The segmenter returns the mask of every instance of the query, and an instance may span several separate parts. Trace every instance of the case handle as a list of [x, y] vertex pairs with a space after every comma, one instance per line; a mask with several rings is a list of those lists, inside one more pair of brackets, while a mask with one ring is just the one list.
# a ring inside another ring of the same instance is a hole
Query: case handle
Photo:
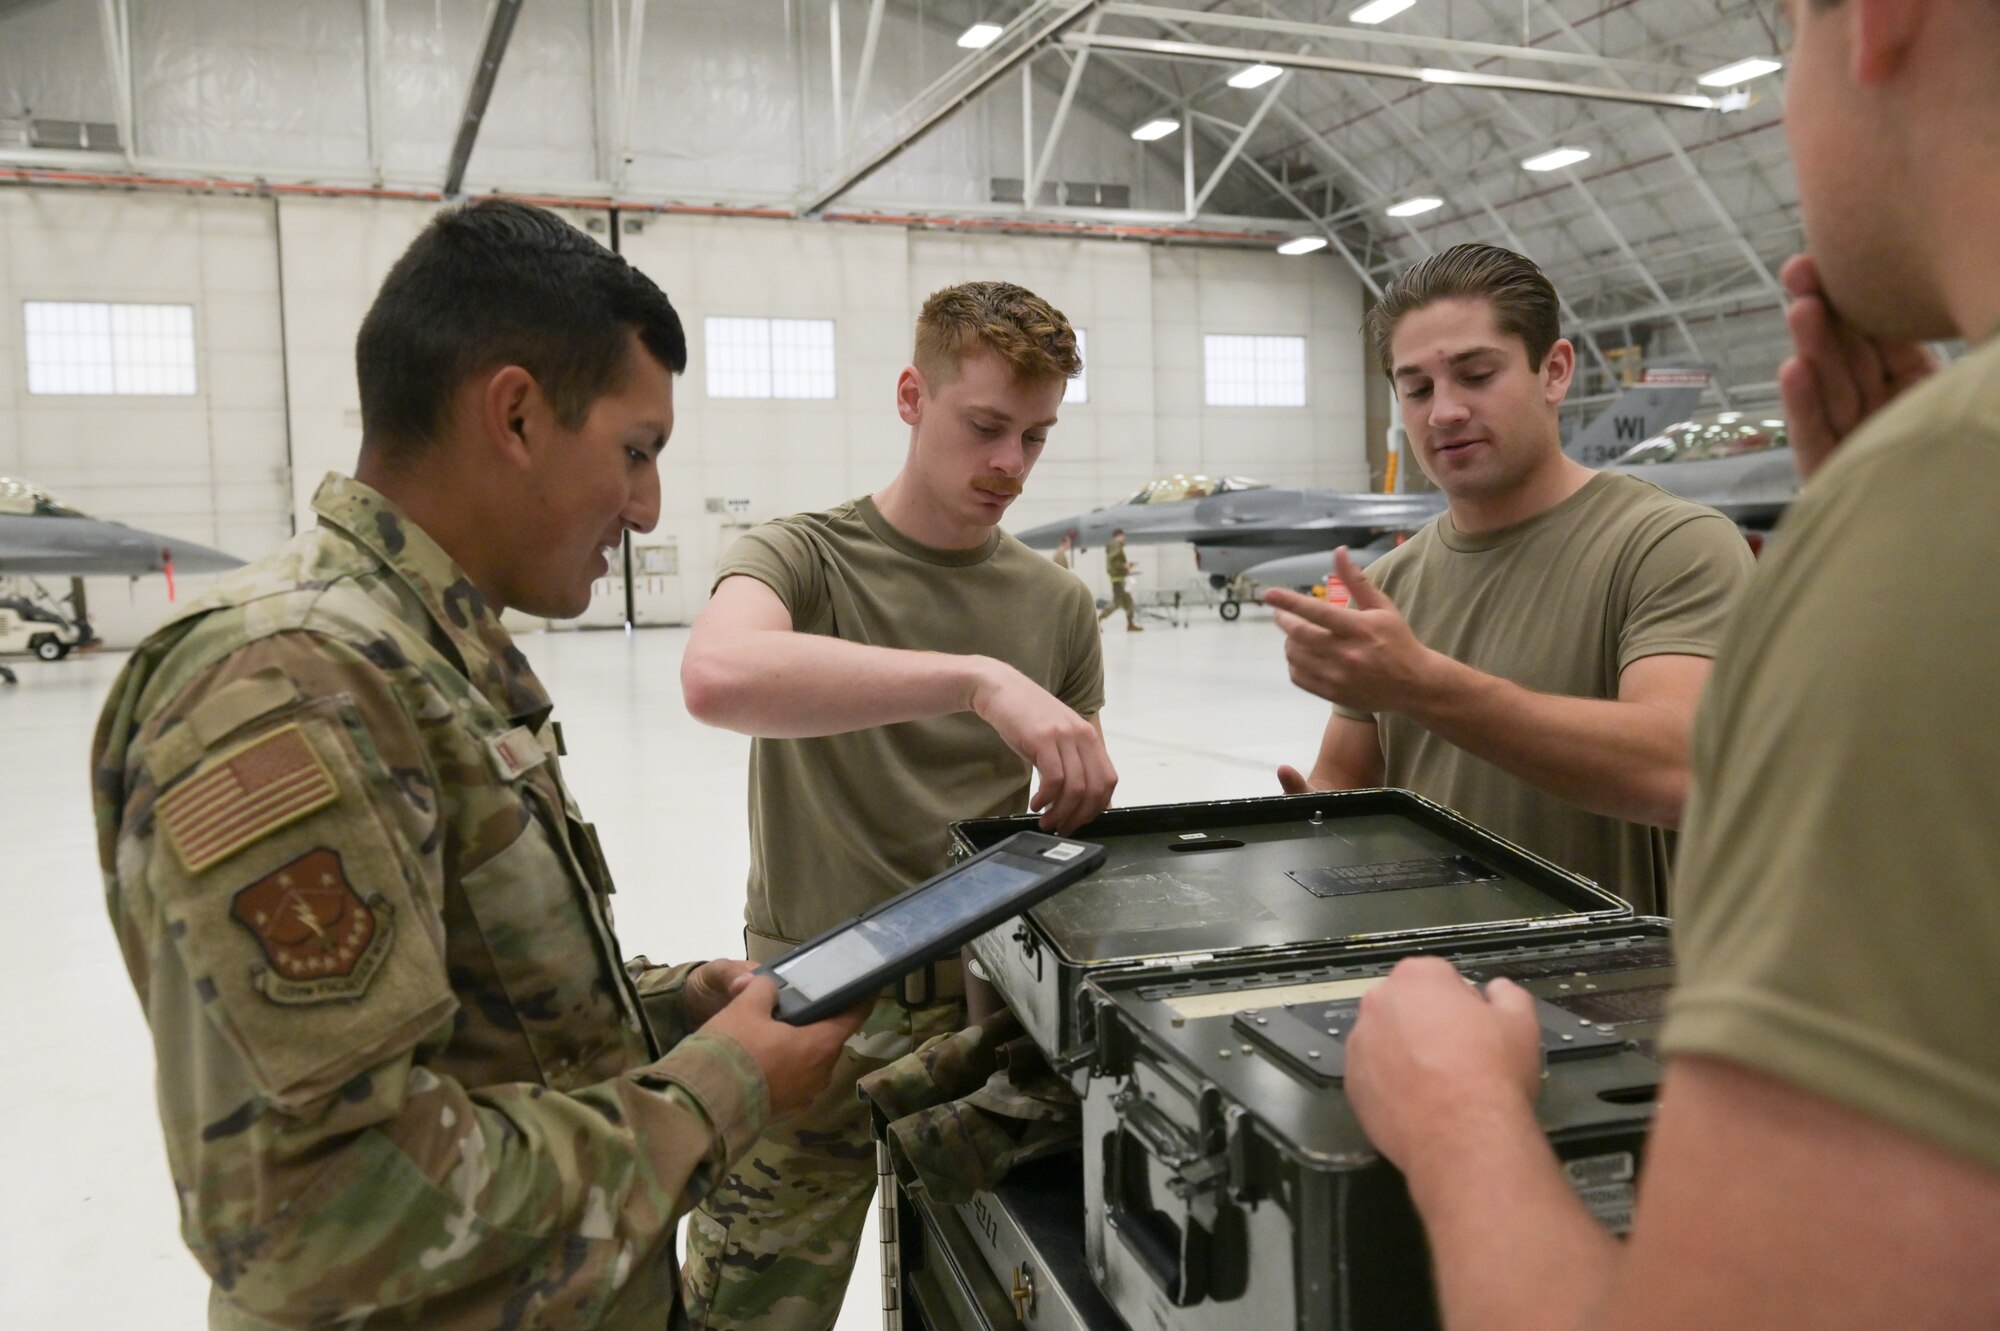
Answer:
[[1202, 1293], [1197, 1282], [1198, 1262], [1183, 1260], [1181, 1233], [1163, 1216], [1156, 1212], [1143, 1215], [1129, 1209], [1120, 1198], [1110, 1210], [1110, 1228], [1119, 1235], [1128, 1250], [1174, 1306], [1187, 1307], [1201, 1301]]

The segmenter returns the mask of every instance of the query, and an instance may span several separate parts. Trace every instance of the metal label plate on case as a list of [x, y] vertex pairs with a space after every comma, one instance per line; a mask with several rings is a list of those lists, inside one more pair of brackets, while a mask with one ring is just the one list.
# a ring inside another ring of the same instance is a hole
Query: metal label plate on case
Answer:
[[[1238, 1031], [1262, 1044], [1292, 1068], [1318, 1081], [1339, 1085], [1344, 1078], [1347, 1039], [1358, 1017], [1359, 997], [1293, 1005], [1276, 1009], [1250, 1009], [1237, 1013], [1232, 1024]], [[1550, 1062], [1616, 1051], [1624, 1046], [1627, 1039], [1613, 1028], [1563, 1011], [1547, 1000], [1536, 1000], [1544, 1057]]]
[[1287, 876], [1318, 898], [1488, 882], [1503, 875], [1467, 854], [1341, 866], [1320, 866], [1288, 871]]

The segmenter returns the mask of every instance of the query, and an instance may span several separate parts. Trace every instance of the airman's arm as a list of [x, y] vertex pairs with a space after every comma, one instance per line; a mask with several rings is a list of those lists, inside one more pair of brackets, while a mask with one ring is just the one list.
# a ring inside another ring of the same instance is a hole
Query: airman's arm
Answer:
[[[1779, 1326], [1851, 1331], [1887, 1326], [1925, 1331], [1992, 1325], [2000, 1311], [2000, 1172], [1780, 1079], [1724, 1059], [1680, 1055], [1670, 1060], [1629, 1243], [1616, 1245], [1586, 1215], [1536, 1123], [1531, 1105], [1536, 1035], [1528, 1000], [1507, 1018], [1489, 1017], [1475, 992], [1443, 967], [1419, 986], [1400, 975], [1368, 997], [1350, 1056], [1350, 1090], [1371, 1136], [1407, 1176], [1432, 1248], [1445, 1324], [1457, 1331], [1519, 1331], [1580, 1327], [1638, 1331], [1693, 1327], [1748, 1331]], [[1494, 1056], [1473, 1047], [1506, 1019], [1519, 1025], [1527, 1052], [1524, 1083], [1512, 1091]], [[1496, 1223], [1495, 1199], [1506, 1199], [1505, 1223]]]
[[682, 683], [689, 712], [705, 723], [774, 739], [812, 737], [975, 710], [982, 699], [1003, 690], [1029, 684], [1019, 671], [987, 657], [887, 648], [849, 642], [824, 634], [795, 632], [791, 614], [776, 592], [756, 578], [742, 575], [724, 578], [696, 620], [682, 666]]
[[1278, 589], [1264, 594], [1287, 638], [1287, 657], [1294, 682], [1311, 693], [1357, 710], [1403, 714], [1432, 733], [1552, 795], [1594, 813], [1655, 826], [1678, 827], [1688, 784], [1691, 728], [1720, 628], [1751, 570], [1750, 554], [1733, 527], [1711, 515], [1685, 523], [1658, 542], [1642, 561], [1621, 626], [1619, 674], [1614, 698], [1579, 697], [1540, 692], [1434, 651], [1418, 640], [1393, 602], [1340, 550], [1335, 561], [1352, 599], [1346, 608]]
[[1288, 764], [1277, 769], [1281, 788], [1287, 794], [1378, 787], [1384, 779], [1385, 762], [1375, 721], [1353, 718], [1336, 710], [1329, 716], [1314, 765], [1309, 775], [1303, 775]]
[[[731, 1035], [697, 1031], [655, 1062], [585, 1082], [469, 1084], [432, 1068], [463, 1016], [446, 967], [442, 830], [435, 791], [459, 774], [438, 767], [424, 738], [455, 718], [429, 705], [413, 672], [328, 639], [293, 631], [256, 641], [226, 658], [145, 722], [124, 766], [110, 870], [113, 912], [159, 1051], [162, 1112], [188, 1240], [229, 1301], [274, 1324], [301, 1324], [332, 1308], [408, 1306], [518, 1279], [538, 1304], [600, 1308], [763, 1129], [771, 1096], [757, 1059]], [[521, 836], [540, 835], [529, 820], [508, 824]]]
[[1045, 809], [1044, 826], [1066, 832], [1107, 807], [1118, 780], [1099, 732], [1083, 717], [1017, 669], [994, 658], [871, 646], [795, 630], [791, 614], [776, 592], [755, 577], [724, 577], [697, 619], [681, 667], [685, 699], [690, 713], [705, 723], [768, 738], [812, 737], [972, 711], [1038, 771], [1040, 782], [1032, 808]]

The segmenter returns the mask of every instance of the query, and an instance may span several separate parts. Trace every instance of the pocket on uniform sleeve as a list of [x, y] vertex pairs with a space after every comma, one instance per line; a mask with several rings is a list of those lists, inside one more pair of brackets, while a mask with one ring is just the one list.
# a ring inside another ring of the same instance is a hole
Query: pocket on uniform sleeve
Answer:
[[306, 1105], [413, 1045], [450, 1015], [455, 1004], [437, 943], [439, 924], [420, 915], [417, 861], [375, 803], [366, 767], [333, 706], [323, 704], [287, 714], [231, 740], [162, 791], [154, 807], [155, 831], [143, 870], [204, 1008], [243, 1058], [258, 1088], [280, 1106]]

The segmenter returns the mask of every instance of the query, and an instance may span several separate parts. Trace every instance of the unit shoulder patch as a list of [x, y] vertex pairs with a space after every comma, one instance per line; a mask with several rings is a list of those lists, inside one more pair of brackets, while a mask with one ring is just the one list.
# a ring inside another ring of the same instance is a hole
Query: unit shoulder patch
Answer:
[[268, 963], [252, 980], [261, 995], [277, 1004], [303, 1004], [360, 997], [388, 952], [393, 932], [392, 910], [380, 895], [364, 900], [348, 880], [338, 851], [318, 847], [241, 889], [232, 898], [231, 915], [258, 940]]
[[290, 724], [230, 751], [162, 797], [156, 807], [157, 820], [189, 874], [202, 872], [276, 831], [336, 801], [340, 793], [325, 764], [299, 725]]

